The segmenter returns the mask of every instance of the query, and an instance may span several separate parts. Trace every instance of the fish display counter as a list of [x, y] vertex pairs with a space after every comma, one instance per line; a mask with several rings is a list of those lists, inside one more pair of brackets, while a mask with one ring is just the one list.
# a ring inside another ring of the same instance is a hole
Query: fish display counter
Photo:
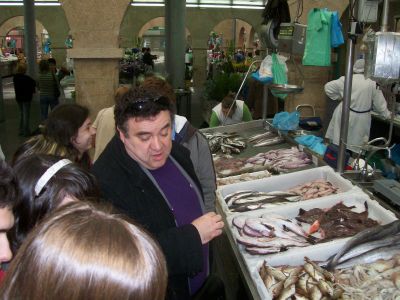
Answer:
[[297, 299], [344, 299], [366, 300], [383, 299], [400, 299], [400, 250], [399, 246], [400, 234], [400, 221], [396, 220], [388, 224], [365, 230], [344, 243], [338, 243], [334, 245], [318, 245], [310, 249], [299, 249], [296, 256], [285, 253], [271, 257], [259, 263], [254, 274], [257, 287], [262, 299], [286, 299], [292, 297]]
[[[314, 261], [326, 260], [347, 242], [351, 237], [365, 229], [387, 224], [397, 220], [395, 215], [381, 206], [377, 201], [371, 199], [360, 191], [351, 191], [341, 194], [328, 196], [303, 202], [287, 204], [273, 208], [232, 215], [226, 217], [226, 232], [242, 271], [245, 280], [254, 299], [278, 299], [272, 296], [272, 290], [266, 288], [265, 280], [261, 278], [260, 267], [267, 261], [268, 265], [296, 265], [307, 256]], [[283, 297], [279, 299], [287, 299]]]
[[337, 173], [329, 166], [319, 167], [271, 177], [226, 185], [218, 188], [216, 192], [216, 199], [224, 215], [256, 210], [273, 208], [288, 203], [293, 203], [322, 197], [334, 194], [338, 194], [352, 192], [356, 190], [361, 191], [358, 187], [354, 186], [350, 181], [344, 178]]
[[[288, 298], [303, 299], [333, 299], [331, 293], [336, 292], [345, 295], [343, 299], [358, 299], [347, 295], [354, 289], [344, 278], [351, 276], [345, 271], [334, 274], [342, 281], [331, 282], [326, 278], [310, 278], [310, 268], [319, 268], [316, 262], [325, 261], [361, 232], [385, 225], [397, 220], [398, 214], [373, 195], [360, 188], [325, 164], [321, 157], [297, 144], [291, 135], [279, 132], [266, 120], [258, 120], [249, 122], [200, 130], [208, 139], [212, 150], [218, 185], [217, 191], [216, 210], [223, 217], [225, 224], [224, 232], [227, 238], [244, 283], [253, 299], [284, 299]], [[397, 265], [397, 259], [400, 273], [400, 255], [383, 265]], [[309, 289], [303, 289], [304, 277], [308, 279]], [[344, 284], [345, 288], [333, 289], [337, 284]], [[400, 291], [400, 274], [398, 276], [398, 287]], [[400, 235], [396, 245], [400, 245]]]
[[[278, 131], [271, 127], [270, 123], [265, 120], [257, 120], [253, 121], [212, 128], [202, 129], [201, 131], [209, 141], [210, 148], [213, 154], [214, 165], [216, 172], [217, 178], [222, 178], [268, 170], [267, 175], [291, 172], [298, 170], [312, 168], [322, 164], [315, 156], [313, 156], [310, 152], [299, 150], [295, 143], [289, 140]], [[240, 177], [235, 179], [240, 181]]]

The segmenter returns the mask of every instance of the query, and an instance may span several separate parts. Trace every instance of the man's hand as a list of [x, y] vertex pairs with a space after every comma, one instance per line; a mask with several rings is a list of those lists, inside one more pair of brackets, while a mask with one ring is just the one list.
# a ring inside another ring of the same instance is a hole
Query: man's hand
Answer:
[[222, 217], [214, 212], [209, 212], [198, 218], [193, 221], [192, 223], [196, 228], [198, 231], [200, 235], [201, 239], [203, 245], [207, 243], [216, 237], [220, 235], [221, 235], [224, 224], [222, 220]]

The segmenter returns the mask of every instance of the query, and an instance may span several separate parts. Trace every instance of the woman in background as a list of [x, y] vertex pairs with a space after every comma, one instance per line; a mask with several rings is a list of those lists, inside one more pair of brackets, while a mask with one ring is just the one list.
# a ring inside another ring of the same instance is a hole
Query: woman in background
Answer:
[[89, 169], [91, 165], [91, 161], [89, 155], [88, 150], [92, 148], [95, 130], [92, 126], [89, 116], [89, 112], [87, 108], [77, 104], [64, 104], [59, 106], [51, 112], [45, 124], [42, 134], [34, 137], [27, 141], [19, 147], [14, 155], [13, 164], [19, 159], [36, 153], [49, 154], [67, 158], [79, 164], [84, 168]]
[[51, 70], [48, 60], [41, 60], [39, 63], [39, 72], [38, 87], [40, 91], [40, 98], [41, 118], [42, 122], [46, 120], [48, 116], [48, 109], [53, 110], [58, 104], [59, 91], [58, 87], [58, 83], [54, 73]]
[[165, 296], [167, 280], [167, 273], [165, 260], [159, 247], [144, 230], [120, 217], [87, 203], [77, 202], [68, 205], [59, 210], [49, 217], [30, 234], [13, 261], [0, 291], [0, 299], [29, 299], [33, 300], [54, 299], [60, 300], [113, 299], [162, 300]]

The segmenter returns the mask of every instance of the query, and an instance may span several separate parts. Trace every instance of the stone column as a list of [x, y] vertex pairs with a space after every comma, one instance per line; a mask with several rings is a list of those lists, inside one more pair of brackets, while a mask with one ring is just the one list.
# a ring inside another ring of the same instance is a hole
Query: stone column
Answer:
[[185, 45], [186, 47], [185, 38], [185, 27], [186, 5], [186, 0], [166, 0], [165, 5], [166, 51], [166, 65], [167, 71], [170, 81], [174, 88], [183, 88], [185, 79]]
[[68, 21], [70, 28], [70, 32], [74, 40], [74, 44], [73, 48], [67, 50], [67, 56], [74, 59], [75, 84], [76, 94], [76, 102], [89, 107], [93, 118], [100, 109], [114, 104], [114, 92], [118, 85], [119, 60], [122, 56], [123, 50], [119, 48], [119, 38], [120, 26], [126, 10], [131, 0], [108, 1], [110, 0], [60, 0]]
[[203, 87], [206, 80], [207, 74], [207, 48], [203, 47], [198, 47], [200, 48], [192, 48], [193, 50], [193, 82], [195, 87]]
[[35, 12], [34, 4], [34, 0], [24, 0], [24, 47], [25, 55], [27, 59], [28, 67], [27, 74], [33, 78], [37, 78], [37, 72], [38, 68], [37, 66], [36, 35]]
[[71, 49], [67, 50], [67, 56], [74, 59], [75, 88], [76, 96], [76, 102], [90, 108], [91, 115], [93, 120], [99, 110], [105, 107], [112, 106], [114, 103], [114, 94], [115, 90], [118, 86], [119, 74], [119, 60], [122, 55], [122, 49], [99, 49], [90, 48], [88, 49]]

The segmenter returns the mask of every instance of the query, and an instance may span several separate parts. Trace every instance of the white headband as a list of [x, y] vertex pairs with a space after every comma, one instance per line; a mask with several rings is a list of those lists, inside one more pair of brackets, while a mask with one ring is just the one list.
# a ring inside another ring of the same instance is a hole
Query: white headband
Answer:
[[52, 177], [62, 168], [67, 165], [72, 163], [73, 162], [68, 159], [62, 159], [47, 169], [44, 174], [40, 177], [35, 187], [35, 195], [38, 196], [44, 187], [50, 179]]

